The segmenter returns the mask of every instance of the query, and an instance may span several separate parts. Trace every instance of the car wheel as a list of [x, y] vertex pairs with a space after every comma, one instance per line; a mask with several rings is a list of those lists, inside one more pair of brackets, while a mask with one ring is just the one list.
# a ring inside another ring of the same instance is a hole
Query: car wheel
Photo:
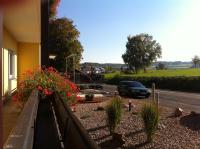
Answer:
[[145, 94], [145, 98], [149, 98], [150, 94], [146, 95]]
[[119, 95], [122, 96], [123, 96], [122, 92], [119, 92]]

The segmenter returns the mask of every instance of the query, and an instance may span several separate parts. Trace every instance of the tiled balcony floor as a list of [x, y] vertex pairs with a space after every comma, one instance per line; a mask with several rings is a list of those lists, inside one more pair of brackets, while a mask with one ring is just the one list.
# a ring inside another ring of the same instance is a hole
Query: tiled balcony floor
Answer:
[[6, 140], [12, 130], [16, 124], [18, 116], [19, 116], [20, 112], [20, 110], [16, 108], [16, 107], [12, 101], [11, 99], [8, 99], [6, 103], [4, 103], [3, 108], [3, 142], [4, 144]]

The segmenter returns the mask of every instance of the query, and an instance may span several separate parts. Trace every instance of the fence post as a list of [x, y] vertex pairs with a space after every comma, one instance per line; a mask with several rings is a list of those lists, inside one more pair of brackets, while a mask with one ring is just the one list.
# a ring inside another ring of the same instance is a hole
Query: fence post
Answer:
[[155, 100], [155, 83], [152, 83], [152, 101], [154, 104]]
[[160, 103], [159, 98], [159, 92], [157, 92], [156, 95], [156, 101], [157, 109], [159, 109], [159, 101]]

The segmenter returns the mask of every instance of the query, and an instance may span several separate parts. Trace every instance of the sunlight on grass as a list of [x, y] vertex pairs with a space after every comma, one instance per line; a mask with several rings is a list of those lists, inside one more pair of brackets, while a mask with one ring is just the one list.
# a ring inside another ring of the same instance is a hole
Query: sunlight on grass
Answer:
[[149, 77], [164, 77], [181, 76], [200, 76], [200, 68], [196, 69], [197, 68], [192, 68], [190, 69], [177, 69], [161, 70], [148, 70], [147, 73], [141, 72], [137, 74], [127, 74], [121, 73], [118, 71], [113, 73], [105, 74], [105, 77], [106, 79], [111, 78], [118, 75], [123, 76], [128, 76]]

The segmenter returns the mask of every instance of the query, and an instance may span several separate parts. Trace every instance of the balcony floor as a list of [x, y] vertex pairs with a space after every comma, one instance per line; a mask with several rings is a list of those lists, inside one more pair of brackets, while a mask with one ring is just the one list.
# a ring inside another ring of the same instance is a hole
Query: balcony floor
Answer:
[[4, 144], [7, 139], [10, 133], [15, 126], [18, 118], [20, 114], [20, 110], [16, 108], [16, 106], [14, 102], [10, 99], [9, 98], [6, 102], [5, 104], [4, 102], [3, 109], [3, 142]]

